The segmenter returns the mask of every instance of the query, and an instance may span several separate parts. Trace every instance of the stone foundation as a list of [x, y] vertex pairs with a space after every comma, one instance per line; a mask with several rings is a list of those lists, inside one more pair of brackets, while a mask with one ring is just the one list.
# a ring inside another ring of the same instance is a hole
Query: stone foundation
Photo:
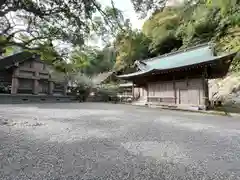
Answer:
[[72, 102], [77, 101], [75, 96], [62, 96], [44, 95], [33, 95], [15, 94], [0, 94], [0, 104], [13, 104], [30, 103], [55, 103]]

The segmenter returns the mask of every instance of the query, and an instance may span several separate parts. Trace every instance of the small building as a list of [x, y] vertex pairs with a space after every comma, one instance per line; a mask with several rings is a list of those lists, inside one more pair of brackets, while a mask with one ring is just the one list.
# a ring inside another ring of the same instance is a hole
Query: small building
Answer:
[[[128, 82], [130, 83], [125, 83], [119, 84], [119, 89], [118, 96], [121, 102], [125, 102], [132, 101], [134, 96], [134, 86], [132, 82]], [[136, 97], [138, 96], [136, 95], [135, 95]]]
[[115, 73], [111, 71], [107, 72], [103, 72], [98, 74], [92, 78], [92, 80], [94, 84], [94, 85], [98, 86], [102, 86], [100, 85], [104, 84], [108, 83], [114, 80], [115, 79], [116, 79]]
[[[17, 54], [0, 59], [0, 83], [1, 87], [6, 90], [2, 90], [2, 93], [14, 95], [30, 95], [47, 96], [45, 95], [52, 96], [66, 96], [66, 86], [64, 81], [60, 82], [54, 80], [51, 73], [53, 69], [51, 66], [40, 60], [40, 56], [33, 54], [29, 52], [22, 52]], [[27, 98], [26, 102], [29, 99]]]
[[205, 109], [209, 106], [208, 79], [220, 78], [226, 75], [232, 60], [236, 53], [233, 53], [217, 56], [213, 52], [213, 48], [208, 44], [203, 44], [194, 47], [146, 60], [139, 61], [135, 62], [138, 67], [139, 71], [129, 74], [119, 76], [119, 78], [130, 81], [141, 89], [140, 96], [141, 101], [145, 100], [144, 104], [153, 105], [165, 106], [177, 108], [192, 108]]

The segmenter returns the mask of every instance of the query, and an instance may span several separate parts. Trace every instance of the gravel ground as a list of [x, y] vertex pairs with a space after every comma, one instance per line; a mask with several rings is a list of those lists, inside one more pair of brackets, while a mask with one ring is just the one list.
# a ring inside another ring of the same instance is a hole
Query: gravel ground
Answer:
[[0, 105], [0, 180], [73, 180], [77, 179], [100, 180], [126, 179], [147, 180], [217, 180], [233, 180], [240, 179], [240, 118], [234, 118], [183, 112], [171, 111], [126, 105], [105, 104], [97, 103], [85, 103], [81, 104], [56, 104], [22, 105]]

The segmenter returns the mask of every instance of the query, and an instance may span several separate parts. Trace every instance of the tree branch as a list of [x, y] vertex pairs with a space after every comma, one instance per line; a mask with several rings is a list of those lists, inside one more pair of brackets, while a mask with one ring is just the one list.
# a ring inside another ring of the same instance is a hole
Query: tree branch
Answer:
[[7, 22], [7, 27], [3, 30], [1, 34], [3, 34], [3, 35], [7, 33], [12, 27], [10, 22], [5, 15], [4, 18]]
[[125, 31], [122, 27], [119, 21], [118, 20], [116, 12], [116, 10], [113, 0], [111, 0], [111, 4], [114, 11], [114, 15], [119, 28], [123, 31]]
[[[101, 9], [102, 8], [97, 5], [99, 4], [95, 4], [97, 3], [93, 0], [90, 1], [93, 3], [93, 4], [97, 9], [100, 13], [101, 14], [103, 15], [104, 20], [111, 29], [112, 32], [112, 30], [114, 25], [112, 23], [109, 19], [109, 18], [105, 12]], [[111, 23], [112, 26], [110, 26]], [[110, 21], [110, 25], [109, 23]]]

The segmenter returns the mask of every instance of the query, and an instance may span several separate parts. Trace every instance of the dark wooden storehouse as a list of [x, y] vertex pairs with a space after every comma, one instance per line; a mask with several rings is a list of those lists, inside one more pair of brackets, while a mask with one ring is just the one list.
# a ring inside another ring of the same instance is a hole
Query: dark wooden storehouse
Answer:
[[203, 44], [191, 48], [175, 52], [161, 56], [146, 60], [139, 61], [135, 62], [138, 67], [139, 71], [129, 74], [118, 76], [122, 79], [132, 81], [134, 85], [141, 88], [140, 99], [145, 99], [147, 105], [156, 105], [180, 108], [191, 107], [201, 109], [205, 109], [209, 106], [208, 83], [208, 79], [220, 78], [226, 75], [232, 60], [236, 53], [233, 53], [216, 56], [213, 51], [213, 47], [208, 44]]

